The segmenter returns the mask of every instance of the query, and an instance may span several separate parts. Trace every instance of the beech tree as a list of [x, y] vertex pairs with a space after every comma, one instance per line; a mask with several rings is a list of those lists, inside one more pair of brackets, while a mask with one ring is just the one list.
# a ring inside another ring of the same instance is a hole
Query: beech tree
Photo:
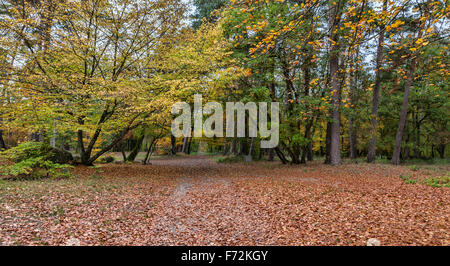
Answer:
[[[159, 109], [152, 104], [159, 94], [146, 70], [157, 48], [165, 38], [171, 38], [180, 27], [184, 12], [184, 6], [177, 1], [147, 1], [93, 0], [60, 2], [44, 1], [37, 6], [32, 2], [10, 2], [8, 8], [0, 26], [10, 33], [7, 45], [20, 47], [17, 56], [19, 62], [14, 65], [10, 80], [14, 85], [13, 93], [16, 100], [16, 108], [22, 108], [21, 123], [26, 122], [48, 135], [52, 132], [72, 130], [77, 133], [77, 141], [82, 163], [89, 165], [123, 139], [129, 131], [139, 126], [143, 120]], [[105, 143], [106, 134], [111, 135], [109, 143]], [[41, 30], [45, 30], [44, 36], [49, 36], [42, 39]], [[46, 5], [52, 8], [42, 9]]]

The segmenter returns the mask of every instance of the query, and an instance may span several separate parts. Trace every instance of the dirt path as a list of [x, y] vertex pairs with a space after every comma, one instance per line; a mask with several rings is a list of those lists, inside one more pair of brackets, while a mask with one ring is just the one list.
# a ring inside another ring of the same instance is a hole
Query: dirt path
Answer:
[[246, 243], [260, 245], [267, 243], [267, 231], [271, 229], [269, 216], [261, 216], [262, 209], [251, 208], [249, 203], [226, 174], [234, 175], [226, 166], [217, 165], [207, 158], [200, 158], [172, 161], [156, 162], [155, 165], [170, 165], [182, 168], [186, 176], [180, 179], [176, 188], [163, 204], [159, 205], [161, 215], [156, 220], [153, 228], [161, 237], [148, 244], [168, 245], [236, 245]]

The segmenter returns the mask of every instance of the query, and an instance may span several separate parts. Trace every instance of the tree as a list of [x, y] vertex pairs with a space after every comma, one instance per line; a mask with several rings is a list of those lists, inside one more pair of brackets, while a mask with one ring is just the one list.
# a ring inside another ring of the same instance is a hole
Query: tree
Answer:
[[[410, 91], [414, 81], [416, 78], [416, 71], [418, 59], [423, 53], [424, 47], [429, 44], [435, 34], [433, 34], [434, 26], [441, 18], [445, 16], [445, 11], [442, 7], [440, 2], [423, 1], [417, 4], [412, 11], [412, 16], [410, 22], [410, 30], [412, 31], [404, 41], [404, 45], [408, 50], [408, 54], [404, 55], [405, 59], [409, 57], [409, 67], [406, 80], [402, 106], [395, 141], [395, 145], [392, 159], [392, 163], [396, 165], [400, 164], [401, 160], [400, 156], [403, 137], [403, 132], [405, 128], [409, 106]], [[415, 37], [411, 38], [411, 37], [414, 33]]]
[[376, 61], [376, 72], [375, 83], [373, 93], [371, 120], [372, 126], [371, 137], [371, 141], [369, 147], [367, 161], [371, 163], [375, 162], [376, 150], [377, 130], [378, 116], [379, 100], [380, 94], [381, 80], [383, 57], [383, 49], [386, 29], [386, 25], [385, 21], [387, 17], [387, 10], [389, 1], [385, 0], [383, 2], [382, 18], [381, 16], [382, 22], [379, 31], [377, 50]]
[[[46, 30], [51, 32], [52, 39], [46, 39], [45, 50], [40, 50], [39, 16], [34, 16], [42, 10], [26, 2], [22, 5], [12, 5], [8, 10], [8, 18], [1, 22], [1, 27], [13, 33], [8, 40], [10, 45], [21, 47], [19, 56], [25, 60], [23, 64], [17, 64], [14, 69], [16, 102], [16, 107], [24, 110], [19, 122], [33, 125], [42, 132], [65, 131], [75, 131], [82, 164], [89, 165], [120, 142], [128, 132], [140, 126], [144, 120], [160, 110], [160, 106], [152, 104], [164, 91], [152, 77], [147, 68], [155, 57], [155, 52], [165, 38], [172, 38], [179, 30], [184, 12], [184, 6], [177, 1], [121, 1], [99, 0], [101, 1], [64, 2], [56, 5], [47, 19], [50, 26]], [[109, 138], [109, 143], [102, 141]]]

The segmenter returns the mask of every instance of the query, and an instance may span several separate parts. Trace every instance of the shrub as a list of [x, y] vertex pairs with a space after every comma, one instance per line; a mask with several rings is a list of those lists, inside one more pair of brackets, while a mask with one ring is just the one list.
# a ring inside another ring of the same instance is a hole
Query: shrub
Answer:
[[53, 148], [46, 144], [34, 142], [26, 142], [0, 153], [0, 158], [10, 162], [0, 167], [0, 172], [5, 176], [9, 178], [29, 178], [52, 177], [66, 177], [70, 175], [68, 169], [71, 165], [60, 163], [63, 162], [69, 162], [72, 157], [70, 153], [63, 151]]
[[216, 160], [217, 163], [232, 163], [241, 162], [245, 161], [245, 158], [242, 156], [227, 156], [225, 157], [221, 157], [217, 159]]
[[115, 160], [116, 159], [112, 156], [105, 156], [107, 157], [103, 157], [101, 160], [101, 162], [106, 163], [113, 163]]

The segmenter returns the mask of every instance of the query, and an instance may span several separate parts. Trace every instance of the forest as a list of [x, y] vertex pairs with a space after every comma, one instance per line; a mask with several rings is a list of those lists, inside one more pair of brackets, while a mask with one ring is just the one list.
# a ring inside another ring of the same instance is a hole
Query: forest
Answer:
[[[238, 200], [225, 197], [224, 201], [242, 207], [253, 197], [264, 201], [269, 213], [277, 209], [275, 202], [281, 198], [289, 206], [301, 198], [314, 206], [322, 202], [330, 212], [335, 200], [358, 205], [366, 193], [371, 194], [368, 203], [382, 196], [376, 193], [405, 193], [403, 207], [414, 213], [421, 212], [435, 218], [427, 220], [427, 229], [416, 227], [425, 238], [420, 240], [407, 232], [400, 232], [398, 223], [413, 223], [398, 218], [397, 209], [385, 202], [389, 214], [382, 218], [395, 224], [388, 233], [374, 225], [383, 243], [400, 244], [448, 245], [450, 240], [448, 232], [450, 108], [449, 58], [450, 8], [448, 1], [434, 0], [189, 0], [0, 0], [0, 202], [7, 204], [10, 212], [24, 214], [17, 205], [26, 200], [27, 207], [57, 219], [83, 219], [79, 212], [70, 213], [70, 198], [80, 193], [108, 211], [120, 205], [118, 195], [128, 194], [138, 216], [145, 211], [135, 197], [141, 189], [152, 188], [156, 196], [145, 195], [145, 200], [178, 203], [171, 212], [159, 205], [148, 212], [193, 216], [187, 202], [204, 208], [205, 201], [190, 194], [221, 195], [220, 189], [237, 189]], [[251, 103], [279, 103], [279, 145], [274, 148], [262, 148], [261, 143], [268, 138], [262, 135], [241, 137], [194, 135], [176, 138], [170, 129], [175, 116], [171, 109], [176, 103], [186, 102], [194, 109], [195, 95], [202, 95], [203, 103], [218, 102], [225, 107], [228, 102]], [[260, 217], [254, 212], [243, 217], [251, 221], [247, 232], [259, 227], [264, 237], [212, 237], [207, 241], [200, 237], [187, 240], [179, 229], [148, 242], [123, 228], [111, 229], [112, 235], [101, 237], [63, 237], [61, 231], [45, 236], [22, 235], [6, 223], [1, 225], [0, 244], [60, 245], [69, 242], [75, 245], [211, 244], [365, 245], [367, 234], [360, 233], [322, 238], [316, 234], [300, 241], [296, 227], [279, 239], [268, 231], [274, 223], [254, 224]], [[164, 222], [158, 218], [145, 233], [165, 230]], [[95, 193], [106, 193], [112, 207], [97, 198]], [[284, 217], [290, 222], [299, 221], [284, 213], [266, 217]], [[130, 238], [122, 241], [113, 234], [119, 231]], [[35, 226], [22, 218], [19, 227]], [[314, 201], [301, 193], [311, 193], [320, 198]], [[343, 213], [346, 217], [356, 223], [354, 213]], [[204, 227], [215, 221], [196, 220]], [[47, 198], [45, 206], [36, 205], [42, 197]], [[297, 183], [291, 183], [298, 175], [306, 175]], [[411, 201], [422, 202], [422, 207], [409, 205]], [[218, 171], [228, 173], [230, 177], [218, 177]], [[397, 192], [397, 187], [407, 185], [405, 192]], [[142, 181], [141, 176], [152, 176], [152, 181]], [[233, 212], [231, 224], [239, 217], [238, 213]], [[359, 196], [347, 195], [353, 188]], [[334, 190], [342, 181], [345, 188]], [[126, 191], [116, 193], [117, 185]], [[249, 195], [239, 194], [247, 187]], [[202, 179], [211, 179], [212, 185]]]

